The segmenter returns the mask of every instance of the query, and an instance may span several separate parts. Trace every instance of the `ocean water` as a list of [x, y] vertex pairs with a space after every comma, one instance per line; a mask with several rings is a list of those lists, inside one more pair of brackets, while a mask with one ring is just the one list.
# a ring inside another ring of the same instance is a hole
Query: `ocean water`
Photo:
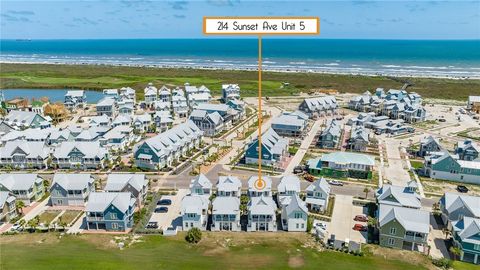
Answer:
[[[65, 89], [2, 89], [5, 100], [14, 99], [12, 98], [22, 97], [30, 99], [34, 98], [39, 99], [43, 97], [48, 97], [50, 102], [63, 102], [65, 94], [69, 90]], [[87, 103], [96, 103], [103, 97], [103, 93], [100, 91], [86, 90]]]
[[[480, 77], [480, 40], [357, 40], [299, 39], [275, 39], [263, 38], [263, 70], [319, 72], [357, 74], [378, 74], [404, 76], [478, 77]], [[0, 40], [0, 62], [7, 62], [89, 64], [127, 65], [136, 66], [247, 69], [257, 69], [257, 39], [206, 39], [146, 39], [110, 40]]]

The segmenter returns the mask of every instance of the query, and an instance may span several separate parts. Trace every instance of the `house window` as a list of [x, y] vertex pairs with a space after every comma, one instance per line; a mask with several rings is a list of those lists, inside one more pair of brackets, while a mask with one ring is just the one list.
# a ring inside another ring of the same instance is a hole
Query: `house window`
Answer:
[[301, 219], [303, 215], [302, 214], [302, 213], [297, 212], [296, 214], [295, 212], [294, 218], [299, 219], [300, 217]]
[[389, 238], [388, 241], [388, 245], [392, 246], [395, 245], [395, 239], [391, 238]]
[[111, 219], [115, 220], [118, 219], [117, 216], [117, 214], [115, 213], [111, 213]]
[[392, 235], [396, 235], [396, 228], [392, 227], [391, 229], [390, 227], [390, 234]]
[[300, 224], [296, 223], [296, 228], [299, 229], [299, 225]]
[[111, 225], [112, 229], [118, 229], [118, 224], [116, 223], [112, 223]]
[[475, 244], [473, 247], [474, 250], [480, 251], [480, 244]]

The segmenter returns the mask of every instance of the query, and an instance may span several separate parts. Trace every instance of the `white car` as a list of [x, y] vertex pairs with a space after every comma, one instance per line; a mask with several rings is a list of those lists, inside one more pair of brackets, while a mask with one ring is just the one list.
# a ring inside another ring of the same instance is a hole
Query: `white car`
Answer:
[[343, 186], [344, 184], [342, 182], [334, 180], [331, 180], [327, 182], [331, 185], [338, 186]]

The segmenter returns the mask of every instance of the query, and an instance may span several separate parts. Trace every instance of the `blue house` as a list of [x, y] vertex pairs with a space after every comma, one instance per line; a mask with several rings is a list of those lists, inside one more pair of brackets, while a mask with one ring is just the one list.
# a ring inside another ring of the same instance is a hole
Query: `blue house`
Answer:
[[463, 217], [462, 219], [457, 221], [453, 223], [453, 239], [454, 245], [461, 249], [461, 253], [460, 258], [462, 261], [469, 262], [476, 264], [480, 264], [480, 219], [476, 218], [467, 217]]
[[92, 192], [89, 197], [85, 210], [86, 214], [86, 222], [88, 230], [125, 231], [128, 231], [133, 225], [133, 216], [136, 206], [136, 200], [130, 192]]
[[[288, 139], [283, 138], [278, 135], [274, 130], [270, 128], [266, 132], [262, 134], [262, 148], [261, 152], [262, 156], [262, 164], [269, 166], [277, 165], [281, 167], [286, 158], [288, 154]], [[258, 164], [259, 150], [258, 136], [249, 144], [246, 150], [245, 155], [245, 164]]]

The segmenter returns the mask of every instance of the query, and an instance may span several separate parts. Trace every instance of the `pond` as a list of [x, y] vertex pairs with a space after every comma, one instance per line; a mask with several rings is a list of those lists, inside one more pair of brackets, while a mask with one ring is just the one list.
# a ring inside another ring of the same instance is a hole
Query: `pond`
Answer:
[[[73, 89], [3, 89], [4, 96], [5, 100], [13, 99], [18, 97], [27, 98], [30, 100], [33, 98], [38, 99], [45, 97], [49, 98], [50, 102], [59, 102], [57, 101], [64, 102], [64, 96], [68, 90], [75, 90]], [[103, 96], [102, 91], [85, 90], [88, 103], [97, 103]]]

